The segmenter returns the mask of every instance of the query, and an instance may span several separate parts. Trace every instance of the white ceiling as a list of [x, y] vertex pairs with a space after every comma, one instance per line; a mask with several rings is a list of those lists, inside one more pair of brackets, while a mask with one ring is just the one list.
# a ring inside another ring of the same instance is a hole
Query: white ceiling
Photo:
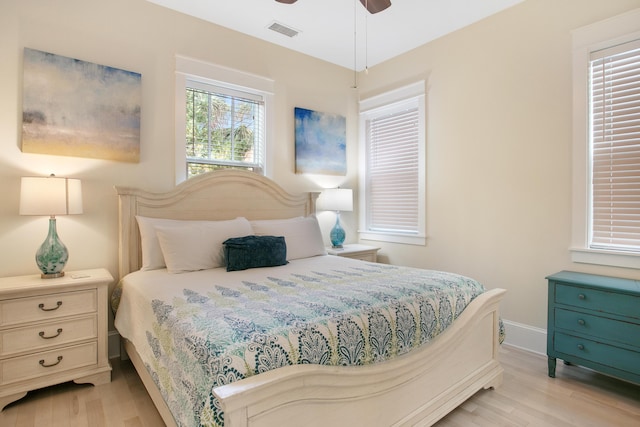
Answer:
[[[217, 24], [350, 69], [362, 70], [385, 61], [444, 35], [471, 24], [525, 0], [393, 0], [390, 8], [373, 15], [368, 13], [358, 0], [299, 0], [291, 5], [279, 3], [274, 0], [147, 0], [153, 3]], [[267, 28], [275, 22], [297, 30], [300, 34], [290, 38]]]

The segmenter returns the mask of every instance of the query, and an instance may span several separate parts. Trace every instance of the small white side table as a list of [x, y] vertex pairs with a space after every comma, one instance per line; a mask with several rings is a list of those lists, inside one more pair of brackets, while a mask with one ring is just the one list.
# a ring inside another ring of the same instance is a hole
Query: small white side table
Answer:
[[377, 262], [377, 252], [381, 249], [377, 247], [359, 244], [347, 244], [342, 248], [337, 248], [327, 247], [327, 253], [330, 255], [351, 258], [371, 262]]
[[111, 367], [108, 359], [107, 336], [108, 286], [114, 279], [106, 269], [99, 269], [66, 272], [61, 278], [43, 279], [38, 275], [0, 278], [0, 358], [0, 411], [9, 403], [22, 398], [28, 391], [72, 380], [77, 383], [90, 383], [97, 385], [111, 382]]

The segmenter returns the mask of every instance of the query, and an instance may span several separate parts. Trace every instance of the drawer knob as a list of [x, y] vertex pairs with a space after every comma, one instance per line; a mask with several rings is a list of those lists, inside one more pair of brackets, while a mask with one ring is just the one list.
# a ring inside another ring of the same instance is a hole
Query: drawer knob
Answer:
[[57, 361], [51, 364], [45, 364], [45, 360], [40, 360], [39, 363], [41, 366], [46, 368], [55, 366], [59, 364], [62, 361], [63, 357], [64, 356], [58, 356], [57, 359]]
[[586, 322], [584, 322], [586, 321], [582, 319], [578, 319], [577, 323], [582, 326], [584, 326]]
[[583, 294], [579, 294], [578, 297], [580, 300], [585, 300], [586, 298], [587, 297]]
[[45, 332], [43, 331], [39, 332], [39, 336], [44, 339], [52, 339], [57, 337], [61, 334], [63, 330], [62, 328], [58, 328], [56, 334], [51, 336], [45, 336]]
[[577, 347], [579, 350], [584, 350], [584, 348], [585, 348], [583, 344], [578, 344]]
[[56, 306], [52, 308], [45, 308], [43, 303], [41, 303], [37, 306], [43, 311], [53, 311], [58, 309], [62, 305], [62, 301], [57, 301]]

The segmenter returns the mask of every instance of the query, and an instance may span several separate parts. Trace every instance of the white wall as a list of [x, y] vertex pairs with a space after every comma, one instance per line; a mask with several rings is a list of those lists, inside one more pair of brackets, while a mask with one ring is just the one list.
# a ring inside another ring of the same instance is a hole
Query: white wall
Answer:
[[506, 320], [545, 329], [547, 290], [545, 276], [564, 269], [639, 278], [639, 269], [618, 269], [572, 263], [569, 252], [571, 225], [572, 62], [571, 30], [607, 18], [640, 6], [638, 0], [528, 0], [494, 16], [423, 46], [374, 68], [361, 77], [361, 97], [367, 97], [421, 78], [428, 78], [427, 112], [427, 247], [416, 247], [382, 244], [381, 256], [390, 262], [459, 272], [479, 279], [489, 287], [501, 287], [509, 290], [501, 314]]
[[[0, 165], [0, 276], [38, 274], [34, 259], [35, 252], [46, 236], [48, 219], [18, 216], [19, 184], [21, 176], [54, 174], [82, 178], [84, 194], [84, 215], [58, 218], [58, 233], [71, 252], [66, 271], [104, 266], [117, 276], [117, 200], [113, 185], [141, 187], [153, 191], [169, 190], [174, 184], [174, 81], [175, 55], [182, 55], [269, 78], [275, 81], [275, 148], [272, 154], [271, 176], [290, 192], [311, 191], [327, 186], [355, 185], [356, 169], [350, 166], [348, 176], [331, 178], [294, 175], [294, 106], [354, 116], [355, 94], [352, 88], [353, 72], [166, 9], [142, 0], [75, 0], [53, 1], [29, 0], [1, 0], [0, 5]], [[25, 47], [141, 73], [142, 79], [141, 159], [137, 164], [78, 158], [22, 153], [20, 149], [22, 110], [22, 56]], [[348, 161], [356, 164], [355, 126], [348, 125]]]
[[[80, 216], [58, 218], [58, 232], [72, 254], [67, 270], [104, 266], [117, 276], [117, 203], [113, 185], [137, 186], [160, 192], [174, 185], [174, 130], [173, 126], [174, 56], [180, 54], [270, 78], [276, 81], [276, 150], [273, 156], [272, 178], [294, 193], [342, 184], [355, 188], [357, 171], [357, 93], [352, 90], [353, 73], [340, 68], [156, 6], [143, 0], [67, 0], [63, 1], [3, 0], [0, 4], [0, 111], [0, 276], [38, 273], [32, 256], [46, 235], [46, 219], [18, 216], [19, 180], [21, 176], [54, 173], [83, 179], [86, 212]], [[392, 263], [454, 271], [478, 278], [489, 287], [504, 287], [510, 291], [502, 308], [506, 319], [539, 332], [546, 327], [546, 275], [566, 269], [639, 278], [639, 271], [574, 264], [569, 259], [571, 170], [571, 30], [639, 6], [638, 0], [527, 0], [517, 6], [369, 70], [358, 79], [362, 98], [424, 78], [428, 79], [427, 204], [427, 247], [382, 244], [381, 258]], [[137, 164], [21, 153], [20, 148], [22, 76], [22, 49], [26, 47], [142, 73], [143, 85], [141, 161]], [[293, 108], [297, 106], [347, 115], [349, 172], [346, 178], [294, 175]], [[350, 240], [355, 240], [355, 213], [342, 216]], [[321, 214], [328, 227], [333, 219]]]

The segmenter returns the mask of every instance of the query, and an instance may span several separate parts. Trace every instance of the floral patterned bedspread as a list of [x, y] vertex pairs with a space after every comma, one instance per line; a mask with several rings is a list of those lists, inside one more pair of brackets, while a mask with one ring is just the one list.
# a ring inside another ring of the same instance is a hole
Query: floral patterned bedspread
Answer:
[[163, 270], [133, 273], [124, 279], [115, 324], [121, 335], [132, 341], [180, 426], [223, 426], [223, 413], [212, 391], [215, 387], [283, 366], [296, 364], [361, 365], [387, 360], [428, 342], [449, 326], [475, 297], [485, 290], [476, 280], [455, 274], [372, 263], [331, 256], [320, 256], [293, 261], [287, 266], [231, 272], [220, 269], [173, 275]]

